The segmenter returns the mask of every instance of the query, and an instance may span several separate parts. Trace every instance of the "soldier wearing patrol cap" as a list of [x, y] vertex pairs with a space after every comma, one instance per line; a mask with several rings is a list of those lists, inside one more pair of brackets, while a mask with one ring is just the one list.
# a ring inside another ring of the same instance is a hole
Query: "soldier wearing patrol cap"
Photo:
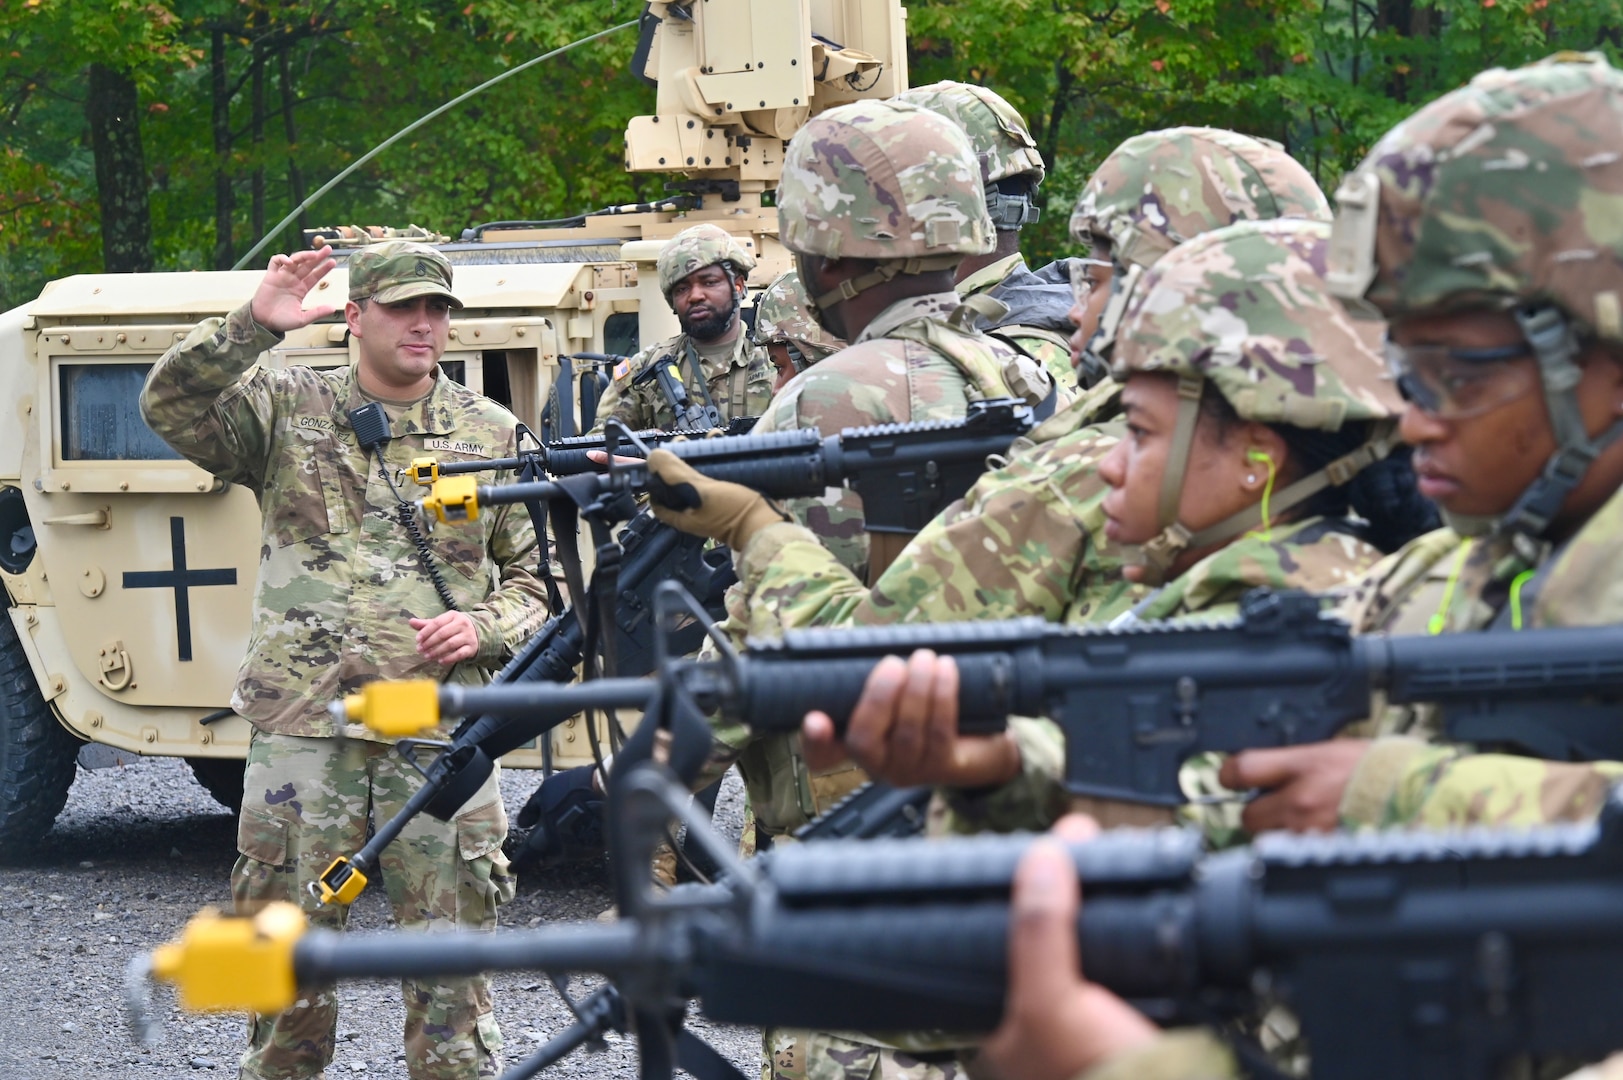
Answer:
[[[355, 365], [332, 370], [254, 364], [285, 335], [335, 311], [303, 301], [335, 265], [328, 248], [274, 257], [252, 300], [224, 317], [205, 320], [155, 364], [140, 400], [151, 428], [192, 462], [255, 493], [262, 510], [263, 534], [252, 630], [232, 705], [253, 726], [231, 889], [240, 915], [278, 899], [299, 903], [320, 926], [342, 927], [346, 910], [319, 905], [308, 888], [335, 857], [353, 854], [366, 841], [369, 810], [380, 822], [398, 812], [422, 778], [364, 728], [337, 733], [325, 706], [372, 680], [422, 678], [476, 685], [545, 620], [544, 589], [528, 568], [536, 541], [524, 510], [480, 514], [481, 530], [438, 534], [419, 551], [401, 522], [402, 503], [389, 478], [423, 453], [454, 461], [514, 454], [516, 420], [507, 410], [450, 380], [439, 367], [457, 300], [447, 259], [428, 245], [395, 240], [359, 250], [349, 259], [349, 299], [343, 313], [359, 354]], [[380, 867], [397, 922], [404, 929], [492, 928], [513, 884], [500, 848], [508, 825], [494, 774], [447, 823], [421, 814], [389, 848]], [[412, 1080], [460, 1080], [499, 1073], [501, 1043], [486, 979], [406, 979], [406, 1052]], [[337, 1014], [335, 993], [324, 989], [277, 1016], [253, 1015], [240, 1075], [248, 1080], [318, 1077], [333, 1056]], [[360, 445], [354, 410], [382, 408], [388, 439]]]
[[756, 263], [738, 239], [714, 224], [699, 224], [682, 231], [661, 250], [656, 264], [661, 290], [678, 319], [681, 334], [648, 347], [615, 367], [611, 384], [600, 400], [593, 430], [600, 430], [610, 417], [635, 430], [654, 428], [706, 428], [723, 426], [734, 417], [761, 416], [772, 394], [776, 371], [764, 347], [752, 343], [739, 317], [747, 275]]
[[1061, 389], [1061, 406], [1078, 390], [1078, 377], [1072, 366], [1069, 345], [1072, 292], [1068, 259], [1051, 263], [1035, 271], [1029, 270], [1018, 247], [1021, 228], [1040, 219], [1033, 199], [1046, 174], [1043, 159], [1024, 119], [1006, 99], [987, 87], [948, 80], [903, 91], [895, 99], [916, 104], [951, 119], [964, 129], [980, 163], [986, 201], [995, 231], [996, 246], [989, 253], [967, 257], [957, 270], [957, 292], [967, 300], [983, 295], [1003, 309], [987, 305], [976, 326], [1003, 339], [1044, 364]]

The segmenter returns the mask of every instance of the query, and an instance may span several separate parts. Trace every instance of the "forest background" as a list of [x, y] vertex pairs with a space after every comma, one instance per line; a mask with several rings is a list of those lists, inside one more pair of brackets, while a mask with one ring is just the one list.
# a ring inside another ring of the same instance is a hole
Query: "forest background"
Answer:
[[[643, 5], [628, 0], [0, 0], [0, 311], [32, 299], [50, 279], [80, 272], [228, 268], [301, 199], [363, 153], [434, 106], [542, 52], [637, 16]], [[1065, 254], [1068, 209], [1091, 169], [1122, 139], [1144, 130], [1184, 123], [1226, 127], [1282, 141], [1330, 189], [1401, 116], [1490, 66], [1514, 66], [1562, 49], [1601, 50], [1617, 62], [1623, 50], [1623, 0], [909, 0], [910, 72], [914, 85], [947, 78], [984, 83], [1010, 99], [1027, 117], [1049, 167], [1043, 218], [1024, 238], [1032, 264]], [[304, 225], [416, 223], [449, 235], [486, 220], [559, 217], [658, 195], [665, 177], [630, 177], [620, 168], [626, 119], [653, 108], [654, 91], [628, 71], [636, 34], [629, 29], [515, 76], [395, 145], [319, 202], [267, 250], [288, 250]]]

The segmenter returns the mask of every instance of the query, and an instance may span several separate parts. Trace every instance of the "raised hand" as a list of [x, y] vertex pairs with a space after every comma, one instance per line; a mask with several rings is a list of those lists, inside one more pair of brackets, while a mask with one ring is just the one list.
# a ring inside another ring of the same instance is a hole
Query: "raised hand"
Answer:
[[251, 314], [259, 326], [282, 334], [305, 326], [336, 311], [333, 305], [321, 305], [305, 308], [303, 302], [310, 290], [336, 266], [330, 246], [320, 248], [273, 256], [251, 302]]

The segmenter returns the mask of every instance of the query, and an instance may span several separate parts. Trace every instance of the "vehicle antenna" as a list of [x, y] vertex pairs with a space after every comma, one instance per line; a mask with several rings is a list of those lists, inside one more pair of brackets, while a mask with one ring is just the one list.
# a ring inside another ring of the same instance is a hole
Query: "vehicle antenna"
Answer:
[[580, 46], [637, 25], [639, 20], [633, 19], [582, 38], [527, 61], [498, 75], [434, 109], [388, 138], [341, 171], [297, 206], [264, 236], [232, 266], [234, 270], [243, 269], [278, 235], [304, 211], [355, 171], [404, 137], [465, 101], [504, 80], [520, 73], [535, 65], [559, 56]]

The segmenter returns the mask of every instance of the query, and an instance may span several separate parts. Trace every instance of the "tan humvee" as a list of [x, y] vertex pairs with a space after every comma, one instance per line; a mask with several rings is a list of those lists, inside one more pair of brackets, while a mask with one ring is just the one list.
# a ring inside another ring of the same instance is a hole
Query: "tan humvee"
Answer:
[[[9, 608], [0, 623], [0, 854], [28, 845], [48, 829], [63, 804], [77, 764], [131, 754], [185, 756], [210, 791], [229, 805], [239, 799], [249, 727], [227, 707], [247, 638], [261, 518], [251, 492], [225, 483], [175, 455], [142, 422], [136, 400], [148, 368], [198, 320], [227, 313], [251, 296], [260, 271], [78, 276], [50, 283], [37, 299], [0, 316], [0, 398], [12, 416], [0, 429], [0, 572]], [[500, 401], [536, 432], [573, 433], [578, 353], [626, 354], [677, 329], [651, 270], [661, 244], [689, 225], [711, 220], [747, 240], [759, 263], [750, 284], [759, 289], [790, 264], [763, 196], [775, 186], [785, 140], [814, 112], [858, 98], [885, 98], [907, 87], [903, 12], [897, 0], [709, 0], [651, 4], [639, 54], [658, 89], [655, 114], [632, 118], [627, 129], [627, 169], [670, 174], [686, 188], [661, 202], [590, 213], [577, 228], [484, 225], [441, 247], [456, 266], [456, 290], [467, 306], [455, 314], [445, 364], [450, 375]], [[265, 362], [325, 366], [354, 362], [340, 318], [293, 333]], [[578, 717], [552, 733], [553, 762], [564, 767], [590, 761], [589, 741]], [[360, 238], [334, 230], [341, 267], [320, 285], [340, 304], [347, 285], [342, 260]], [[509, 765], [539, 767], [542, 752], [530, 747], [505, 758]]]

